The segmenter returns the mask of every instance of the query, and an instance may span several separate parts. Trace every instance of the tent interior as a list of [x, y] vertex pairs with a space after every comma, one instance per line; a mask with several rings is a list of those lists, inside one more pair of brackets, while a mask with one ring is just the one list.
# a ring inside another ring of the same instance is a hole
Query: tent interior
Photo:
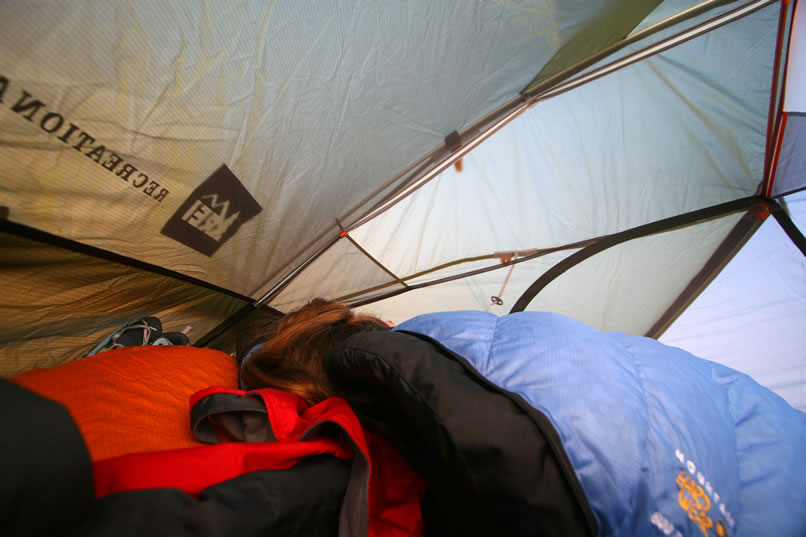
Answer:
[[801, 410], [806, 410], [806, 196], [806, 60], [806, 9], [796, 0], [449, 1], [384, 3], [368, 1], [101, 2], [8, 0], [0, 4], [0, 288], [0, 374], [7, 376], [76, 359], [111, 331], [132, 320], [153, 314], [174, 331], [189, 327], [192, 344], [234, 352], [255, 325], [275, 319], [315, 297], [333, 298], [396, 323], [425, 312], [472, 309], [502, 314], [527, 309], [559, 312], [604, 330], [652, 337], [747, 373]]

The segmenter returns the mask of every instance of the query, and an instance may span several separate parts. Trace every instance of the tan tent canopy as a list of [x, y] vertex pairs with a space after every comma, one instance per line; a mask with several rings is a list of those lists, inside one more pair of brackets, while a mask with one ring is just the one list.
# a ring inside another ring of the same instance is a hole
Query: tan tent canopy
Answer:
[[[806, 156], [798, 60], [803, 12], [797, 0], [552, 1], [330, 2], [297, 1], [255, 2], [34, 2], [8, 0], [0, 5], [0, 189], [2, 257], [2, 374], [70, 361], [127, 320], [155, 314], [177, 330], [190, 325], [192, 342], [232, 350], [243, 324], [277, 316], [317, 296], [337, 298], [395, 321], [432, 310], [479, 309], [501, 314], [520, 308], [559, 311], [602, 329], [662, 338], [753, 374], [801, 409], [806, 407], [806, 270], [801, 232]], [[760, 254], [777, 275], [756, 295], [743, 283], [719, 283], [738, 261], [749, 267]], [[747, 303], [730, 302], [719, 292], [716, 306], [704, 304], [711, 282]], [[750, 341], [726, 355], [722, 344], [734, 332], [748, 333]], [[691, 305], [712, 324], [679, 316]], [[759, 240], [764, 253], [739, 255]], [[759, 304], [766, 291], [777, 304]]]

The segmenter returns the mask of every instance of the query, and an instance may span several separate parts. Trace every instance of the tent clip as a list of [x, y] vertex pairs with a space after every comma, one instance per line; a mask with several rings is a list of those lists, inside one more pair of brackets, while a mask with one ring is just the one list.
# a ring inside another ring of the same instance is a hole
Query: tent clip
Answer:
[[[489, 311], [492, 306], [501, 306], [505, 303], [502, 298], [503, 295], [512, 273], [515, 267], [515, 264], [511, 264], [502, 286], [498, 294], [490, 297], [491, 302], [485, 311]], [[509, 263], [518, 257], [518, 255], [513, 253], [514, 254], [507, 254], [500, 257], [501, 264]]]
[[[455, 153], [457, 151], [462, 147], [461, 135], [455, 130], [444, 138], [444, 142], [446, 147], [451, 153]], [[462, 159], [460, 158], [454, 162], [454, 166], [457, 172], [461, 172], [463, 168], [462, 163]]]

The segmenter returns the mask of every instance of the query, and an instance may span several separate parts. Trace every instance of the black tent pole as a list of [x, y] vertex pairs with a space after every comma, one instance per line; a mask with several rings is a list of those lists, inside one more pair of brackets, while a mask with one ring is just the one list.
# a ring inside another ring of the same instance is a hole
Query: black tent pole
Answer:
[[555, 279], [574, 266], [598, 253], [627, 241], [701, 221], [746, 209], [765, 201], [761, 196], [751, 196], [664, 219], [603, 237], [560, 262], [539, 277], [521, 296], [512, 307], [510, 313], [523, 311], [539, 292]]

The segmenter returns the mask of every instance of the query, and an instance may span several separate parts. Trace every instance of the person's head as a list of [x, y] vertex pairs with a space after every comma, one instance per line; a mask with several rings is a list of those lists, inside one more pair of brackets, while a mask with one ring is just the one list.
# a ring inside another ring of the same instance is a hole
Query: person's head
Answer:
[[356, 333], [389, 330], [389, 324], [371, 315], [354, 313], [350, 308], [340, 302], [316, 299], [298, 310], [288, 314], [276, 324], [272, 325], [259, 335], [258, 340], [268, 339], [264, 345], [252, 355], [242, 368], [241, 379], [249, 389], [264, 388], [274, 388], [294, 393], [312, 404], [339, 394], [327, 376], [324, 367], [324, 357], [335, 347], [350, 336]]

